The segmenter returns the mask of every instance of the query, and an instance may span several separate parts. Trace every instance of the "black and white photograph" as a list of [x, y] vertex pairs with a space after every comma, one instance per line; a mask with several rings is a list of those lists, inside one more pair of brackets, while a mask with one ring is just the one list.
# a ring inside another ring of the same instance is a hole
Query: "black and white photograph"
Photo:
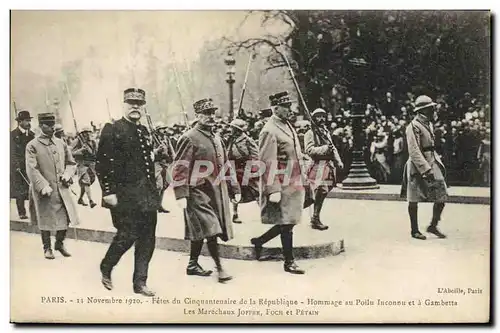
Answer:
[[10, 10], [10, 232], [10, 306], [10, 323], [103, 324], [186, 324], [249, 323], [394, 324], [491, 323], [492, 311], [491, 141], [492, 137], [492, 12], [485, 10]]

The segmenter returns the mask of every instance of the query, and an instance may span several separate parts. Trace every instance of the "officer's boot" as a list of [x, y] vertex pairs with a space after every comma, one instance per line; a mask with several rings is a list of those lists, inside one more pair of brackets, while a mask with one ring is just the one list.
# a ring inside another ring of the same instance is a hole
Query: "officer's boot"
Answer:
[[416, 239], [424, 240], [427, 238], [422, 234], [420, 233], [418, 225], [418, 203], [414, 202], [410, 202], [408, 206], [408, 211], [410, 219], [411, 227], [411, 236]]
[[190, 257], [186, 272], [187, 275], [208, 276], [212, 274], [212, 270], [205, 270], [199, 265], [198, 260], [200, 254], [202, 249], [203, 244], [203, 240], [199, 241], [191, 241]]
[[259, 237], [253, 238], [249, 241], [255, 246], [255, 251], [256, 259], [259, 260], [263, 249], [263, 245], [280, 234], [280, 227], [279, 225], [275, 225]]
[[231, 280], [233, 277], [226, 272], [222, 266], [220, 259], [219, 250], [218, 246], [217, 239], [216, 237], [211, 237], [207, 239], [207, 245], [209, 252], [215, 263], [218, 273], [218, 281], [221, 283]]
[[242, 222], [238, 215], [238, 203], [233, 203], [233, 215], [232, 219], [233, 223], [241, 224]]
[[56, 240], [54, 249], [57, 251], [58, 251], [65, 257], [71, 257], [71, 255], [66, 249], [64, 245], [64, 238], [65, 240], [67, 230], [58, 230], [56, 233]]
[[285, 259], [284, 266], [284, 271], [294, 274], [304, 274], [305, 272], [304, 270], [300, 269], [298, 265], [294, 262], [293, 247], [293, 230], [292, 232], [293, 225], [282, 225], [281, 232], [281, 239], [284, 258]]
[[323, 224], [322, 223], [320, 219], [320, 214], [322, 207], [322, 206], [327, 195], [328, 194], [318, 191], [316, 194], [315, 198], [314, 207], [314, 213], [312, 218], [311, 219], [311, 226], [313, 229], [320, 230], [320, 231], [327, 230], [329, 227]]
[[442, 234], [438, 229], [437, 227], [438, 223], [440, 220], [442, 211], [443, 211], [445, 204], [440, 202], [436, 202], [433, 206], [433, 216], [430, 224], [428, 228], [427, 227], [427, 232], [431, 233], [442, 239], [446, 238], [446, 235]]
[[51, 238], [50, 231], [48, 231], [42, 230], [41, 232], [42, 244], [43, 242], [44, 257], [47, 259], [55, 259], [51, 246]]
[[84, 185], [80, 183], [80, 196], [77, 202], [79, 204], [83, 206], [87, 206], [87, 205], [84, 200], [85, 188], [85, 186]]

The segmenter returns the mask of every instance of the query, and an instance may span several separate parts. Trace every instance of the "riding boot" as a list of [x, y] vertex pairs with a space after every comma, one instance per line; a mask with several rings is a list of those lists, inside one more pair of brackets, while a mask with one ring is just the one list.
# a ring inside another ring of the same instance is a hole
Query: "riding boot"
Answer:
[[66, 249], [64, 245], [64, 241], [66, 236], [67, 230], [58, 230], [56, 233], [56, 240], [54, 249], [57, 251], [58, 251], [65, 257], [71, 257], [71, 255]]
[[442, 212], [444, 208], [445, 204], [440, 202], [436, 202], [433, 206], [433, 216], [430, 224], [428, 228], [427, 227], [427, 232], [431, 233], [442, 239], [446, 238], [446, 235], [442, 234], [437, 227], [439, 220], [440, 222]]
[[205, 270], [199, 265], [198, 260], [200, 254], [202, 249], [203, 244], [203, 240], [199, 240], [201, 241], [191, 241], [190, 257], [186, 272], [187, 275], [208, 276], [212, 274], [212, 270]]
[[55, 259], [51, 246], [51, 236], [50, 231], [42, 230], [41, 232], [42, 244], [43, 242], [44, 257], [47, 259]]
[[320, 214], [322, 207], [322, 206], [327, 195], [327, 194], [320, 191], [319, 190], [316, 194], [315, 198], [314, 207], [314, 212], [313, 216], [311, 220], [311, 226], [313, 229], [320, 230], [320, 231], [327, 230], [329, 227], [323, 224], [322, 223], [320, 219]]
[[410, 219], [411, 227], [411, 233], [412, 237], [417, 239], [424, 240], [426, 239], [426, 237], [420, 233], [418, 225], [418, 203], [409, 202], [408, 207], [408, 211]]
[[218, 245], [216, 237], [211, 237], [207, 239], [207, 245], [209, 252], [215, 263], [218, 273], [218, 281], [222, 283], [223, 282], [231, 280], [233, 277], [226, 272], [223, 268], [221, 263]]
[[294, 274], [304, 274], [305, 272], [304, 270], [300, 269], [294, 260], [293, 249], [293, 230], [292, 232], [293, 225], [283, 225], [281, 229], [281, 235], [280, 233], [281, 238], [283, 253], [285, 262], [284, 263], [284, 271]]

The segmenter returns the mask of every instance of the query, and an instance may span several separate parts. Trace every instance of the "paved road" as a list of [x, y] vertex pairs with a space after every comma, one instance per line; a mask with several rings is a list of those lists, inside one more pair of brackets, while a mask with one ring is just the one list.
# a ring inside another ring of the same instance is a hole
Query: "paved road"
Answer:
[[[305, 276], [294, 276], [283, 272], [281, 263], [225, 260], [226, 268], [236, 276], [234, 280], [226, 284], [218, 284], [214, 278], [187, 277], [184, 273], [188, 258], [186, 254], [156, 250], [151, 264], [149, 284], [163, 300], [171, 302], [176, 297], [181, 304], [151, 304], [131, 292], [133, 253], [128, 253], [114, 272], [115, 290], [108, 292], [100, 285], [98, 265], [107, 248], [106, 244], [68, 240], [68, 247], [75, 256], [48, 261], [43, 258], [39, 236], [11, 231], [11, 250], [12, 266], [11, 275], [12, 319], [94, 322], [132, 322], [136, 321], [193, 322], [318, 321], [322, 322], [385, 321], [443, 321], [487, 320], [489, 289], [490, 223], [489, 206], [448, 204], [443, 215], [442, 230], [450, 236], [447, 240], [429, 239], [425, 242], [408, 238], [408, 224], [405, 205], [397, 202], [330, 200], [323, 216], [335, 232], [342, 234], [346, 241], [346, 252], [336, 257], [302, 261], [298, 263], [308, 271]], [[252, 299], [257, 301], [257, 305], [186, 305], [186, 298], [199, 299]], [[199, 314], [200, 309], [236, 310], [239, 308], [261, 313], [240, 317], [235, 315]], [[110, 300], [113, 295], [123, 301], [136, 299], [143, 304], [107, 304], [89, 303], [88, 297]], [[258, 304], [259, 298], [276, 300], [297, 301], [297, 305], [286, 307], [282, 305], [267, 306]], [[416, 301], [414, 306], [377, 305], [377, 299], [393, 301]], [[422, 205], [420, 215], [422, 230], [430, 218], [431, 205]], [[439, 294], [437, 288], [463, 288], [467, 295]], [[42, 297], [63, 296], [66, 303], [42, 303]], [[439, 306], [425, 305], [426, 299], [458, 302]], [[204, 257], [199, 261], [206, 269], [214, 266], [209, 258]], [[482, 294], [467, 294], [468, 288], [482, 288]], [[343, 301], [342, 305], [325, 305], [317, 301]], [[268, 310], [285, 311], [280, 315], [266, 316]], [[361, 305], [361, 300], [374, 301], [375, 305]], [[314, 299], [315, 305], [307, 305], [308, 298]], [[347, 300], [353, 300], [355, 305], [346, 305]], [[301, 313], [300, 309], [317, 312]], [[286, 309], [293, 311], [293, 315], [287, 315]], [[195, 314], [184, 314], [192, 310]], [[80, 298], [84, 304], [77, 303]]]

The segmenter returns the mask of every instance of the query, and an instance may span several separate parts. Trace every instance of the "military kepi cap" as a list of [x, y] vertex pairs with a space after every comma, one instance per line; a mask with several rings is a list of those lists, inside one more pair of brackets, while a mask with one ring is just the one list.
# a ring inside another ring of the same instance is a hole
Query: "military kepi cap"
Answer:
[[277, 105], [290, 106], [292, 103], [292, 101], [288, 92], [286, 91], [278, 93], [277, 93], [273, 95], [269, 96], [269, 98], [271, 106], [279, 106]]
[[198, 101], [197, 101], [193, 104], [194, 112], [197, 113], [203, 113], [207, 111], [214, 111], [218, 109], [214, 104], [212, 99], [210, 98], [205, 98], [207, 99], [202, 99]]
[[23, 110], [21, 111], [19, 111], [15, 120], [17, 121], [28, 120], [26, 119], [31, 119], [34, 117], [31, 117], [29, 111]]
[[139, 101], [143, 104], [147, 103], [146, 102], [145, 90], [138, 88], [129, 88], [125, 90], [124, 91], [124, 102], [135, 100], [133, 101]]
[[38, 115], [38, 123], [41, 124], [50, 124], [54, 125], [55, 123], [55, 114], [53, 113], [41, 113], [39, 114]]

